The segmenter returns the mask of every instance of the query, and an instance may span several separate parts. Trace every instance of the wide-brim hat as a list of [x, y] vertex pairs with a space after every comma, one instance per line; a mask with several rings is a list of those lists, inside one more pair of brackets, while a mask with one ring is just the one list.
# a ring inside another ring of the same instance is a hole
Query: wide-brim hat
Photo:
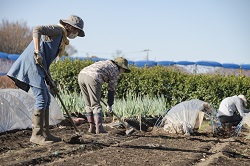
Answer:
[[247, 105], [247, 100], [245, 96], [243, 95], [238, 95], [238, 97], [243, 101], [245, 108]]
[[114, 62], [119, 66], [123, 68], [125, 73], [129, 73], [131, 71], [128, 67], [128, 62], [125, 58], [121, 57], [119, 57], [115, 59]]
[[78, 34], [79, 37], [83, 37], [85, 36], [85, 32], [83, 30], [84, 24], [83, 20], [79, 17], [75, 15], [70, 15], [68, 19], [60, 19], [60, 21], [59, 21], [61, 24], [66, 23], [80, 30], [80, 32]]

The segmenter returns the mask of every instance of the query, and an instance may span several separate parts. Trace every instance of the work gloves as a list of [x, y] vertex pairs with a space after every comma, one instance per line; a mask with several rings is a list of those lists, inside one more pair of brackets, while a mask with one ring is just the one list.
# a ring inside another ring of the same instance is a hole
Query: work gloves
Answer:
[[107, 108], [108, 112], [112, 115], [110, 116], [113, 116], [112, 106], [114, 102], [114, 95], [115, 91], [112, 91], [108, 90], [107, 98], [108, 98], [107, 104]]
[[112, 106], [107, 105], [107, 109], [111, 116], [113, 116]]
[[34, 52], [34, 57], [36, 64], [42, 64], [43, 58], [40, 52]]
[[107, 110], [110, 112], [112, 112], [112, 106], [107, 105]]
[[51, 78], [50, 81], [46, 76], [45, 80], [47, 84], [48, 86], [49, 84], [49, 88], [52, 94], [54, 95], [59, 92], [57, 88], [57, 86], [55, 82], [55, 80], [54, 82]]
[[114, 102], [114, 99], [115, 91], [112, 91], [108, 90], [108, 94], [107, 95], [108, 101], [107, 102], [109, 106], [112, 106]]

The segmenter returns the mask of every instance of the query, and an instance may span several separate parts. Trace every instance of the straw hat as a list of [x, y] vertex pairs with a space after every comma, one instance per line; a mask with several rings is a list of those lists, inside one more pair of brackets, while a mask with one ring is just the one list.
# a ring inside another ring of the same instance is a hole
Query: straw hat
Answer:
[[71, 15], [71, 16], [68, 17], [70, 18], [63, 20], [65, 19], [60, 19], [60, 23], [63, 24], [67, 23], [68, 24], [80, 30], [79, 34], [78, 35], [79, 37], [83, 37], [85, 36], [85, 32], [83, 30], [84, 24], [83, 20], [79, 17], [75, 15]]

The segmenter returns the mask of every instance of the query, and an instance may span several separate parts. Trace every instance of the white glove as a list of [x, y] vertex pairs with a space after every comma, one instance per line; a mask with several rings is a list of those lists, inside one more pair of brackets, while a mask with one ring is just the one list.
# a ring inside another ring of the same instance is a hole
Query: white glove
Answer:
[[107, 109], [110, 113], [114, 112], [112, 110], [112, 106], [107, 105]]
[[34, 52], [34, 57], [36, 64], [42, 64], [43, 58], [40, 52]]

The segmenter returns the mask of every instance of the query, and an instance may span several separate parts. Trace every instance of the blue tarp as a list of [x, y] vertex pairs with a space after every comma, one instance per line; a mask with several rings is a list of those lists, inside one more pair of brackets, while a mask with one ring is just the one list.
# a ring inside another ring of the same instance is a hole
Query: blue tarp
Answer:
[[185, 61], [179, 61], [175, 63], [178, 65], [195, 65], [195, 62]]
[[[237, 69], [250, 70], [250, 64], [244, 64], [240, 65], [232, 63], [221, 63], [223, 64], [213, 61], [199, 61], [195, 62], [185, 61], [176, 61], [178, 62], [170, 61], [158, 61], [144, 60], [140, 60], [138, 61], [128, 61], [129, 65], [134, 65], [138, 67], [144, 67], [163, 66], [182, 65], [197, 65], [213, 67], [220, 67], [232, 69]], [[72, 60], [80, 59], [81, 60], [91, 60], [95, 62], [103, 60], [108, 60], [104, 58], [98, 58], [80, 57], [62, 57], [61, 60], [68, 58]], [[5, 59], [11, 60], [15, 60], [20, 56], [17, 54], [9, 54], [2, 52], [0, 52], [0, 58]]]
[[8, 54], [8, 59], [11, 60], [17, 60], [19, 56], [18, 54]]
[[250, 64], [243, 64], [245, 65], [241, 65], [241, 69], [246, 70], [250, 70]]
[[240, 67], [241, 66], [237, 64], [227, 63], [223, 63], [222, 66], [224, 68], [235, 69], [239, 69]]
[[90, 60], [95, 62], [104, 60], [108, 60], [104, 58], [96, 58], [82, 57], [62, 57], [59, 59], [63, 60], [68, 59], [75, 60], [79, 59], [80, 60]]
[[134, 61], [132, 61], [128, 60], [128, 64], [130, 65], [134, 65]]
[[86, 58], [88, 59], [95, 62], [104, 60], [108, 60], [104, 58]]
[[160, 66], [169, 66], [177, 64], [176, 63], [172, 61], [157, 61], [157, 65]]
[[206, 66], [215, 67], [222, 67], [222, 65], [220, 63], [212, 61], [199, 61], [195, 63], [198, 65]]
[[8, 58], [8, 54], [6, 53], [0, 52], [0, 58], [7, 59]]
[[1, 52], [0, 53], [0, 58], [11, 60], [17, 60], [19, 56], [18, 54], [9, 54]]
[[140, 61], [135, 61], [134, 64], [135, 66], [140, 67], [147, 67], [145, 66], [150, 67], [158, 65], [157, 64], [157, 62], [153, 61], [142, 60]]

